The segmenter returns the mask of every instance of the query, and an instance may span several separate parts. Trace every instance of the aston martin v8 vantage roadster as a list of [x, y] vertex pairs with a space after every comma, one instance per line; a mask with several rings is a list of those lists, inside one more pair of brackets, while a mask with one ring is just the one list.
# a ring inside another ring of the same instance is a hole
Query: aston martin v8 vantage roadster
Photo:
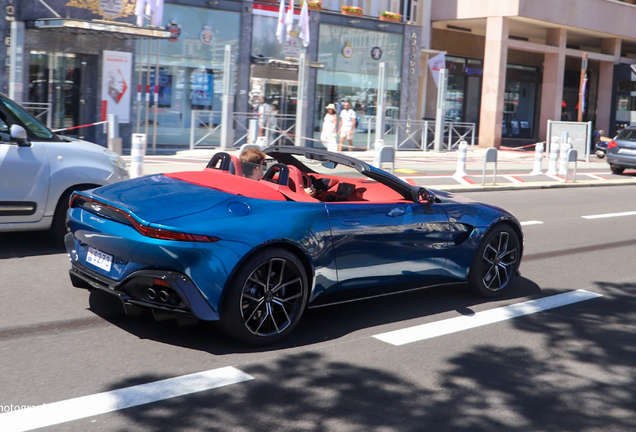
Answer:
[[204, 170], [151, 175], [72, 194], [68, 216], [69, 234], [64, 238], [72, 265], [70, 276], [74, 287], [103, 290], [120, 298], [126, 311], [132, 313], [148, 308], [157, 314], [191, 317], [207, 321], [218, 321], [221, 328], [234, 338], [250, 344], [268, 344], [282, 339], [294, 329], [305, 309], [444, 284], [466, 283], [477, 296], [494, 297], [512, 288], [523, 252], [522, 230], [517, 219], [507, 211], [446, 193], [413, 186], [386, 172], [355, 158], [318, 149], [289, 146], [274, 146], [265, 150], [265, 162], [254, 167], [227, 153], [217, 153]]

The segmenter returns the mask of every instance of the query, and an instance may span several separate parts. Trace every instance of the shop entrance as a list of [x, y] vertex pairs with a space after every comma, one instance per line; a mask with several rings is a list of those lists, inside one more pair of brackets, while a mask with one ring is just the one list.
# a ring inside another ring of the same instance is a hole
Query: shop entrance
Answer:
[[259, 101], [261, 97], [265, 98], [266, 103], [277, 106], [279, 115], [296, 115], [296, 108], [298, 92], [298, 85], [297, 81], [292, 81], [275, 79], [251, 78], [251, 91], [250, 98], [251, 104], [254, 109], [258, 106]]
[[[31, 51], [29, 58], [29, 83], [28, 102], [46, 103], [51, 111], [51, 128], [55, 130], [86, 124], [97, 118], [97, 109], [96, 102], [99, 90], [95, 84], [97, 80], [97, 74], [98, 56], [92, 55], [39, 51]], [[70, 130], [64, 134], [95, 142], [95, 127]]]

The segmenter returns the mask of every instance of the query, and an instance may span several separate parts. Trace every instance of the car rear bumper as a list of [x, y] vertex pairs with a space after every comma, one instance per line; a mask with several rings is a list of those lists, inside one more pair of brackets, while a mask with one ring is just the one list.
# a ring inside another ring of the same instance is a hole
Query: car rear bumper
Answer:
[[607, 151], [607, 162], [612, 165], [628, 168], [636, 168], [636, 154], [632, 155], [625, 154], [616, 152], [615, 149], [617, 148], [613, 148]]
[[73, 286], [80, 288], [93, 289], [98, 289], [119, 297], [125, 309], [131, 306], [144, 307], [169, 313], [179, 316], [192, 316], [204, 321], [214, 321], [219, 319], [219, 314], [211, 308], [194, 282], [186, 275], [178, 272], [162, 270], [139, 270], [132, 273], [120, 281], [116, 281], [100, 274], [84, 266], [78, 261], [72, 234], [68, 233], [65, 239], [66, 246], [71, 260], [72, 266], [69, 273]]

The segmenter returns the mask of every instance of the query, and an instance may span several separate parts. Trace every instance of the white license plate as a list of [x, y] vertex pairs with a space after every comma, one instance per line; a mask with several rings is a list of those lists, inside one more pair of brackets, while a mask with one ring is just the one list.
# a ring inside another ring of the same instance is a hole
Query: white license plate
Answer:
[[621, 148], [619, 151], [620, 154], [635, 155], [636, 155], [636, 150], [634, 149], [629, 149]]
[[110, 271], [112, 263], [113, 256], [102, 252], [94, 248], [89, 247], [86, 259], [86, 262], [102, 269], [106, 271]]

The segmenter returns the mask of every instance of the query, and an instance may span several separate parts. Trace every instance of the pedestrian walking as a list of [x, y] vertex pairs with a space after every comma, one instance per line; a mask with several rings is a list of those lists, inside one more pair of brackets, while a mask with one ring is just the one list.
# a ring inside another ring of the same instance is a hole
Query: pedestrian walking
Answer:
[[345, 101], [342, 111], [340, 113], [340, 119], [338, 135], [340, 138], [339, 144], [338, 151], [342, 151], [342, 149], [345, 139], [349, 140], [349, 145], [347, 150], [350, 151], [353, 149], [353, 137], [357, 123], [357, 119], [355, 111], [351, 109], [351, 105], [349, 101]]
[[326, 146], [328, 151], [337, 151], [338, 149], [336, 134], [336, 125], [337, 121], [336, 108], [333, 103], [326, 106], [327, 113], [324, 118], [321, 135], [321, 142]]

